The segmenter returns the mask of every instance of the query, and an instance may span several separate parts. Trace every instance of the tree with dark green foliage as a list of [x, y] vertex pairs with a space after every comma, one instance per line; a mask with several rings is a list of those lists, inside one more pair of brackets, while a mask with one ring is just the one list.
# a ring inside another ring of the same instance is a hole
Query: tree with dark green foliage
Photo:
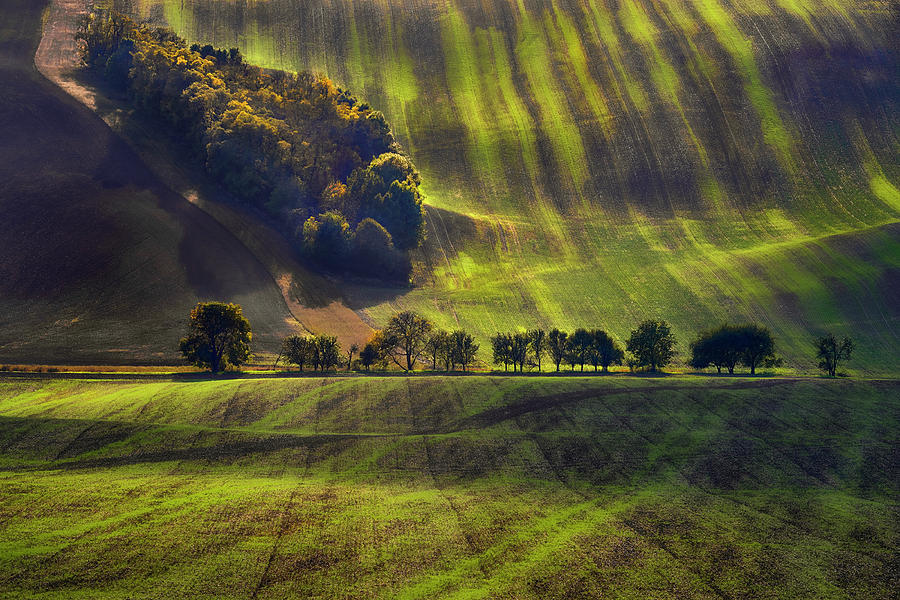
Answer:
[[538, 372], [541, 372], [542, 368], [542, 357], [547, 353], [547, 337], [546, 332], [542, 329], [538, 328], [528, 332], [529, 344], [531, 352], [534, 357]]
[[755, 375], [756, 367], [763, 364], [768, 360], [775, 360], [774, 351], [774, 339], [767, 327], [755, 324], [738, 326], [738, 333], [742, 350], [741, 363], [751, 368], [751, 375]]
[[745, 337], [740, 327], [725, 324], [715, 329], [703, 332], [690, 344], [691, 356], [689, 365], [694, 368], [702, 369], [712, 365], [716, 367], [719, 374], [725, 367], [729, 374], [733, 374], [736, 366], [741, 360], [745, 352]]
[[579, 364], [583, 373], [585, 364], [589, 359], [591, 350], [593, 343], [593, 336], [585, 329], [579, 328], [569, 337], [569, 350], [572, 355], [573, 363], [573, 371], [575, 364]]
[[511, 344], [510, 347], [511, 357], [514, 367], [514, 372], [516, 369], [517, 364], [519, 372], [523, 372], [525, 364], [528, 360], [529, 338], [527, 334], [521, 332], [510, 335]]
[[318, 365], [324, 372], [338, 367], [341, 361], [341, 346], [338, 342], [336, 337], [329, 335], [318, 335], [313, 338], [316, 347], [315, 352]]
[[838, 366], [840, 362], [850, 360], [854, 347], [852, 339], [848, 337], [844, 337], [840, 342], [831, 332], [817, 339], [816, 343], [817, 351], [817, 357], [820, 361], [818, 367], [831, 377], [836, 377]]
[[424, 239], [425, 233], [424, 226], [425, 222], [423, 200], [419, 191], [417, 184], [408, 179], [404, 181], [393, 181], [386, 192], [375, 198], [376, 207], [373, 213], [391, 234], [397, 247], [404, 250], [413, 249], [419, 246]]
[[189, 363], [202, 368], [209, 368], [214, 374], [231, 366], [237, 367], [245, 363], [251, 355], [251, 341], [252, 335], [249, 321], [243, 316], [242, 307], [236, 304], [217, 302], [201, 302], [191, 311], [188, 335], [180, 340], [180, 350]]
[[368, 342], [363, 348], [360, 354], [360, 362], [364, 367], [367, 372], [369, 371], [371, 366], [379, 361], [380, 355], [379, 350], [375, 344]]
[[436, 330], [430, 334], [425, 344], [424, 353], [430, 358], [433, 370], [438, 370], [449, 335], [445, 330]]
[[131, 19], [124, 15], [117, 12], [98, 12], [80, 16], [77, 21], [77, 31], [74, 38], [82, 44], [82, 52], [81, 57], [84, 64], [90, 67], [105, 68], [110, 57], [118, 51], [124, 42], [129, 41], [129, 37], [135, 25]]
[[598, 365], [602, 368], [603, 372], [608, 372], [610, 365], [621, 365], [624, 358], [624, 351], [608, 333], [602, 330], [591, 330], [592, 346], [591, 350], [592, 363], [596, 371]]
[[565, 356], [563, 361], [570, 366], [572, 372], [574, 372], [576, 367], [579, 362], [579, 358], [578, 354], [574, 349], [571, 336], [568, 339]]
[[350, 201], [350, 206], [356, 207], [350, 217], [359, 219], [372, 218], [383, 225], [390, 233], [397, 248], [404, 250], [417, 247], [424, 239], [425, 214], [421, 195], [418, 189], [420, 182], [419, 174], [409, 159], [397, 153], [389, 152], [375, 157], [367, 166], [358, 168], [347, 178], [347, 191]]
[[305, 253], [325, 266], [338, 267], [342, 265], [349, 250], [351, 237], [349, 226], [343, 216], [334, 212], [321, 214], [317, 217], [311, 217], [303, 224], [303, 240]]
[[312, 343], [310, 338], [304, 336], [292, 335], [283, 340], [282, 345], [282, 355], [289, 364], [293, 364], [298, 366], [302, 373], [305, 364], [311, 363]]
[[508, 366], [513, 360], [512, 340], [510, 334], [502, 333], [498, 333], [490, 339], [491, 343], [493, 356], [493, 363], [498, 365], [503, 363], [505, 371], [508, 371]]
[[466, 332], [458, 329], [451, 334], [453, 351], [463, 371], [467, 371], [468, 367], [474, 363], [479, 346], [474, 340], [473, 336]]
[[371, 218], [365, 218], [358, 225], [352, 241], [352, 270], [359, 273], [368, 274], [381, 274], [387, 278], [395, 280], [403, 280], [408, 279], [411, 266], [408, 257], [394, 247], [393, 240], [389, 232], [379, 223]]
[[383, 331], [385, 339], [389, 340], [390, 356], [396, 364], [407, 371], [412, 371], [415, 365], [419, 360], [424, 350], [426, 341], [433, 328], [432, 322], [411, 311], [405, 311], [393, 316]]
[[459, 359], [455, 340], [451, 334], [447, 333], [446, 337], [442, 337], [443, 345], [440, 352], [441, 359], [444, 365], [444, 369], [446, 372], [455, 371]]
[[637, 329], [632, 331], [629, 339], [626, 344], [627, 350], [634, 356], [637, 366], [648, 367], [652, 373], [667, 365], [674, 358], [677, 341], [670, 328], [669, 324], [663, 320], [646, 320], [639, 325]]
[[499, 333], [491, 338], [494, 364], [503, 364], [506, 372], [510, 363], [512, 364], [514, 372], [518, 371], [523, 373], [525, 365], [528, 361], [529, 351], [531, 347], [531, 339], [530, 334], [522, 332], [517, 333]]
[[556, 372], [560, 372], [560, 366], [567, 354], [568, 344], [568, 334], [555, 328], [549, 332], [548, 338], [547, 350], [556, 368]]

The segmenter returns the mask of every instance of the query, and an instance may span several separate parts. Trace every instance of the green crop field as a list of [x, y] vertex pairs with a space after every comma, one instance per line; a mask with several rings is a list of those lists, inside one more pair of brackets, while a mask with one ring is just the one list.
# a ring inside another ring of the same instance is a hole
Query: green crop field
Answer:
[[[900, 588], [900, 381], [900, 348], [900, 6], [889, 0], [253, 0], [0, 0], [0, 363], [121, 365], [109, 373], [0, 373], [0, 598], [743, 598], [890, 599]], [[250, 61], [269, 67], [318, 70], [384, 112], [423, 175], [429, 238], [415, 256], [414, 287], [391, 287], [312, 272], [270, 223], [223, 195], [168, 135], [73, 67], [74, 21], [90, 5], [116, 8], [172, 28], [189, 40], [239, 48]], [[254, 327], [254, 348], [266, 362], [289, 332], [335, 333], [345, 345], [364, 340], [396, 311], [412, 308], [446, 328], [465, 328], [477, 336], [486, 360], [489, 334], [529, 327], [606, 328], [622, 341], [641, 318], [666, 317], [680, 340], [680, 362], [694, 333], [724, 320], [761, 322], [772, 329], [789, 374], [814, 369], [812, 337], [827, 330], [856, 339], [852, 379], [799, 377], [468, 375], [298, 376], [269, 372], [223, 377], [153, 372], [151, 365], [173, 363], [190, 306], [207, 298], [241, 302]]]
[[900, 385], [894, 381], [672, 377], [665, 378], [499, 377], [270, 378], [219, 380], [155, 378], [7, 378], [0, 379], [0, 596], [22, 598], [282, 598], [850, 598], [894, 598], [898, 586]]
[[666, 316], [686, 343], [697, 329], [722, 320], [756, 320], [772, 327], [791, 366], [810, 367], [810, 333], [829, 329], [866, 338], [859, 352], [869, 373], [897, 372], [900, 353], [898, 314], [900, 183], [900, 49], [895, 38], [900, 12], [888, 1], [554, 0], [496, 0], [478, 3], [347, 0], [324, 2], [201, 0], [116, 0], [105, 3], [171, 26], [188, 39], [239, 47], [251, 61], [271, 67], [319, 70], [383, 110], [423, 174], [431, 225], [418, 288], [390, 293], [358, 286], [346, 289], [346, 301], [377, 325], [401, 307], [426, 313], [442, 326], [468, 328], [484, 339], [496, 330], [532, 326], [602, 326], [623, 338], [638, 319]]

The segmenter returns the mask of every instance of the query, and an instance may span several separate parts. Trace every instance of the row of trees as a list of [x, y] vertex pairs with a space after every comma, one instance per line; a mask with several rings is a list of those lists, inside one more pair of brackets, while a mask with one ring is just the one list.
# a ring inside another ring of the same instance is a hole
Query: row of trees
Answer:
[[163, 119], [180, 138], [184, 139], [212, 176], [237, 197], [278, 218], [300, 249], [324, 266], [334, 269], [351, 269], [371, 276], [406, 279], [410, 269], [406, 252], [419, 246], [424, 237], [425, 225], [419, 175], [394, 138], [384, 116], [325, 78], [306, 72], [295, 73], [267, 70], [245, 63], [239, 51], [195, 45], [190, 47], [170, 29], [152, 28], [113, 11], [97, 11], [81, 19], [77, 33], [84, 63], [102, 74], [114, 86], [126, 91], [135, 107]]
[[[570, 334], [554, 328], [549, 333], [542, 329], [536, 329], [523, 333], [499, 333], [491, 338], [494, 365], [503, 364], [506, 371], [511, 364], [514, 371], [522, 372], [527, 367], [535, 367], [541, 372], [543, 358], [550, 358], [558, 373], [563, 362], [570, 365], [573, 371], [578, 365], [583, 373], [586, 364], [593, 366], [595, 371], [601, 369], [607, 373], [610, 366], [623, 364], [625, 352], [612, 336], [603, 330], [589, 330], [580, 327]], [[632, 355], [629, 367], [645, 367], [654, 372], [667, 364], [675, 354], [676, 341], [667, 322], [658, 320], [646, 320], [632, 333], [625, 347]]]
[[[337, 337], [324, 335], [302, 336], [294, 335], [284, 338], [280, 357], [303, 370], [307, 366], [323, 371], [335, 369], [346, 363], [347, 370], [355, 367], [368, 371], [373, 367], [387, 369], [391, 363], [406, 371], [413, 371], [419, 363], [443, 371], [468, 370], [477, 363], [478, 345], [471, 334], [462, 330], [450, 332], [436, 328], [429, 320], [413, 312], [405, 311], [393, 316], [384, 329], [377, 331], [361, 350], [355, 343], [347, 349], [346, 361]], [[491, 339], [493, 363], [522, 373], [529, 366], [541, 371], [544, 357], [552, 361], [558, 373], [563, 362], [582, 371], [586, 363], [607, 373], [609, 366], [622, 364], [629, 352], [628, 366], [655, 371], [669, 364], [676, 354], [677, 341], [666, 320], [646, 320], [632, 331], [624, 349], [605, 331], [579, 328], [570, 334], [558, 329], [496, 334]], [[179, 342], [182, 353], [190, 363], [217, 372], [230, 366], [238, 366], [249, 360], [252, 333], [239, 305], [210, 302], [198, 304], [191, 312], [189, 334]], [[758, 366], [777, 367], [783, 361], [776, 357], [774, 339], [768, 329], [759, 325], [724, 325], [702, 333], [691, 344], [690, 366], [700, 369], [714, 366], [720, 374], [724, 368], [732, 375], [738, 363], [747, 366], [754, 375]], [[839, 363], [850, 359], [854, 344], [850, 338], [839, 340], [830, 334], [817, 339], [818, 366], [830, 376], [837, 375]]]
[[480, 347], [469, 332], [458, 330], [450, 332], [436, 328], [428, 319], [409, 311], [404, 311], [392, 317], [385, 328], [376, 332], [360, 353], [360, 364], [367, 372], [374, 365], [385, 369], [390, 362], [406, 371], [411, 371], [421, 362], [430, 362], [430, 366], [435, 370], [454, 371], [458, 368], [467, 372], [476, 362], [477, 353]]
[[[347, 351], [346, 363], [342, 360], [341, 347], [336, 338], [329, 336], [290, 336], [283, 340], [281, 355], [287, 363], [298, 366], [301, 372], [306, 365], [312, 366], [314, 370], [327, 370], [337, 368], [341, 363], [346, 364], [348, 370], [355, 366], [369, 371], [373, 366], [386, 370], [391, 362], [405, 371], [412, 371], [421, 361], [429, 359], [433, 368], [451, 371], [460, 368], [465, 372], [474, 364], [479, 346], [471, 335], [461, 330], [451, 332], [435, 329], [429, 321], [411, 312], [402, 312], [392, 318], [384, 329], [376, 332], [361, 350], [355, 343]], [[359, 356], [355, 364], [353, 358], [358, 352]]]
[[[312, 367], [314, 371], [319, 370], [325, 371], [337, 368], [342, 361], [341, 348], [336, 337], [324, 335], [303, 337], [298, 335], [293, 335], [283, 339], [281, 356], [289, 363], [298, 366], [301, 372], [307, 364]], [[354, 346], [348, 362], [352, 362], [352, 354], [355, 350]]]

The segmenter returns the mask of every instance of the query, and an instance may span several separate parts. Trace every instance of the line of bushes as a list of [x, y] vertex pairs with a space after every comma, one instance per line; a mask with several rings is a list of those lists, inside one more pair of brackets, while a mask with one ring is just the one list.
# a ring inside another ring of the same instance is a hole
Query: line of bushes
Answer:
[[418, 248], [425, 236], [425, 219], [418, 172], [395, 139], [383, 115], [325, 78], [306, 72], [295, 73], [263, 69], [246, 63], [236, 48], [227, 50], [194, 44], [190, 47], [170, 29], [142, 25], [115, 11], [96, 11], [80, 19], [77, 34], [84, 64], [102, 74], [110, 85], [126, 92], [134, 107], [164, 120], [172, 132], [182, 138], [212, 176], [238, 198], [277, 218], [283, 229], [301, 251], [322, 266], [334, 270], [347, 270], [373, 277], [407, 280], [410, 270], [408, 251]]

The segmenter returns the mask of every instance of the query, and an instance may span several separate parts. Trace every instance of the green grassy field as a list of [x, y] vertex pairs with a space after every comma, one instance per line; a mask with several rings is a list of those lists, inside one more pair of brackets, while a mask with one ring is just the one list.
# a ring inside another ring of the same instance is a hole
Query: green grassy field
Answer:
[[233, 380], [13, 377], [0, 378], [0, 592], [4, 597], [165, 598], [315, 598], [892, 598], [898, 586], [900, 385], [895, 381], [673, 377], [426, 377], [262, 378]]
[[900, 50], [896, 45], [897, 12], [889, 2], [664, 0], [495, 0], [488, 2], [320, 2], [201, 0], [117, 0], [107, 3], [171, 26], [189, 39], [239, 47], [250, 60], [267, 66], [321, 71], [382, 109], [423, 173], [431, 218], [420, 286], [409, 292], [348, 285], [345, 300], [377, 326], [396, 310], [410, 308], [427, 314], [444, 327], [467, 327], [484, 339], [495, 331], [529, 326], [604, 327], [624, 339], [635, 322], [650, 316], [667, 316], [686, 345], [696, 330], [722, 320], [757, 320], [773, 328], [792, 367], [811, 367], [810, 335], [828, 329], [859, 336], [861, 368], [871, 373], [897, 373], [900, 353], [898, 322], [900, 134]]

